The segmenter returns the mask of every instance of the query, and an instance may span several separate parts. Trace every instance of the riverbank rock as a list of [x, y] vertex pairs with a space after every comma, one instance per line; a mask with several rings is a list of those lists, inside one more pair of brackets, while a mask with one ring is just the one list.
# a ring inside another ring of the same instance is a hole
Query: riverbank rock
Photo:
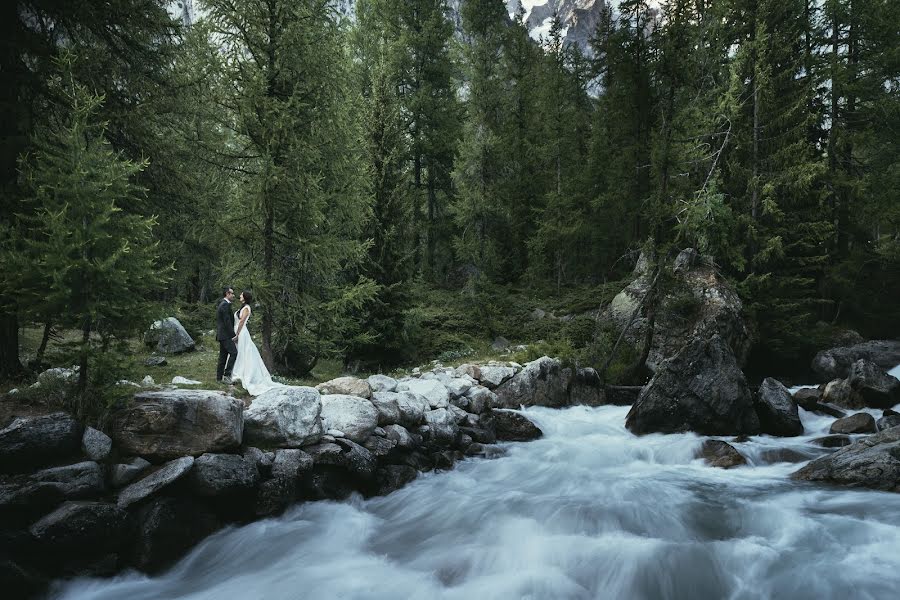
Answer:
[[787, 388], [780, 382], [772, 378], [765, 378], [762, 383], [757, 394], [756, 412], [760, 422], [761, 433], [785, 437], [803, 435], [803, 429], [798, 410]]
[[148, 497], [176, 481], [190, 471], [194, 462], [194, 458], [189, 456], [176, 459], [164, 464], [161, 468], [142, 479], [128, 486], [121, 491], [118, 498], [118, 504], [119, 508], [125, 508]]
[[446, 408], [449, 404], [450, 395], [448, 389], [440, 380], [434, 379], [408, 379], [398, 383], [398, 391], [408, 391], [425, 399], [428, 403], [430, 409]]
[[101, 495], [105, 489], [103, 471], [98, 463], [91, 461], [86, 461], [81, 463], [45, 469], [32, 475], [31, 479], [37, 482], [51, 483], [59, 488], [67, 500], [86, 499]]
[[84, 432], [82, 439], [82, 450], [85, 455], [92, 460], [97, 461], [102, 461], [108, 456], [112, 448], [112, 439], [104, 433], [91, 427], [87, 427]]
[[456, 440], [459, 431], [457, 419], [448, 409], [442, 408], [428, 411], [424, 415], [427, 428], [426, 440], [433, 444], [448, 446], [453, 444]]
[[319, 441], [324, 432], [321, 417], [322, 408], [321, 395], [315, 388], [300, 386], [282, 386], [272, 389], [255, 398], [244, 414], [244, 427], [245, 443], [268, 447], [296, 448]]
[[852, 439], [846, 435], [840, 434], [838, 435], [830, 435], [815, 439], [810, 443], [826, 448], [839, 448], [852, 444]]
[[811, 481], [822, 481], [851, 486], [859, 486], [900, 493], [900, 426], [892, 428], [862, 439], [827, 456], [815, 460], [791, 475], [793, 479]]
[[358, 379], [354, 377], [345, 376], [334, 379], [318, 384], [316, 388], [322, 396], [329, 395], [343, 395], [356, 396], [367, 399], [371, 398], [373, 389], [367, 381]]
[[392, 392], [396, 391], [398, 383], [396, 379], [390, 377], [385, 375], [377, 374], [378, 375], [373, 375], [367, 378], [367, 381], [373, 393], [380, 392]]
[[876, 429], [876, 423], [874, 417], [868, 413], [858, 413], [836, 420], [831, 427], [829, 433], [834, 434], [847, 434], [870, 433], [875, 433]]
[[399, 423], [401, 420], [401, 416], [398, 399], [400, 394], [393, 392], [374, 392], [371, 401], [378, 412], [378, 425], [381, 426]]
[[496, 388], [515, 375], [517, 370], [513, 367], [504, 365], [489, 364], [476, 367], [469, 365], [470, 369], [467, 373], [475, 372], [476, 368], [478, 376], [469, 374], [475, 379], [479, 381], [482, 386], [492, 389]]
[[850, 346], [832, 348], [817, 353], [812, 362], [811, 367], [815, 374], [824, 382], [840, 378], [847, 378], [854, 363], [861, 359], [874, 363], [883, 370], [887, 371], [900, 363], [900, 340], [874, 340]]
[[112, 465], [109, 470], [109, 476], [110, 484], [115, 488], [121, 488], [135, 480], [139, 476], [151, 467], [151, 463], [140, 457], [136, 457], [129, 463], [123, 463]]
[[260, 476], [254, 458], [247, 459], [240, 455], [205, 453], [195, 460], [187, 478], [188, 485], [193, 493], [203, 497], [232, 497], [243, 494], [248, 494], [259, 484]]
[[900, 402], [900, 380], [888, 374], [883, 369], [873, 362], [865, 359], [860, 359], [852, 365], [848, 379], [849, 385], [860, 398], [865, 406], [876, 408], [890, 408]]
[[661, 363], [652, 379], [643, 389], [626, 418], [626, 427], [635, 434], [642, 434], [655, 432], [668, 433], [692, 431], [705, 435], [757, 434], [760, 430], [759, 420], [755, 411], [752, 394], [728, 344], [718, 334], [708, 338], [696, 338], [673, 357]]
[[495, 388], [494, 392], [497, 396], [500, 407], [508, 408], [517, 408], [521, 406], [536, 406], [559, 407], [568, 405], [569, 401], [568, 389], [572, 378], [572, 370], [563, 367], [559, 360], [544, 356], [534, 361], [527, 363], [524, 368], [507, 381]]
[[15, 418], [10, 424], [0, 431], [0, 469], [4, 472], [24, 472], [32, 468], [48, 464], [77, 454], [81, 444], [83, 428], [72, 416], [62, 412], [47, 415]]
[[[698, 255], [694, 249], [689, 248], [681, 251], [669, 267], [675, 275], [675, 283], [662, 300], [656, 314], [653, 340], [646, 364], [654, 372], [662, 361], [673, 356], [687, 343], [700, 335], [718, 334], [730, 347], [739, 365], [745, 364], [752, 342], [752, 335], [744, 320], [742, 303], [738, 295], [723, 277], [718, 274], [711, 259]], [[636, 278], [615, 297], [600, 318], [610, 323], [619, 331], [625, 328], [651, 286], [652, 274], [646, 256], [642, 255], [635, 269]], [[638, 347], [646, 335], [647, 321], [647, 305], [641, 307], [636, 319], [625, 333], [625, 340]]]
[[697, 455], [703, 458], [707, 464], [714, 467], [728, 469], [733, 467], [747, 464], [746, 458], [732, 446], [726, 442], [719, 440], [709, 439], [704, 441]]
[[195, 342], [176, 318], [168, 317], [162, 320], [154, 322], [143, 338], [147, 346], [156, 346], [156, 351], [162, 354], [177, 354], [195, 350]]
[[898, 414], [893, 411], [885, 410], [881, 418], [876, 421], [876, 428], [879, 432], [896, 426], [900, 426], [900, 414]]
[[543, 437], [543, 431], [533, 423], [533, 422], [520, 412], [514, 410], [500, 409], [492, 412], [494, 429], [496, 433], [496, 439], [500, 441], [529, 441]]
[[607, 404], [606, 390], [597, 372], [592, 368], [579, 368], [575, 372], [569, 388], [569, 404], [574, 405], [583, 405], [595, 407]]
[[372, 402], [364, 398], [351, 395], [335, 395], [321, 395], [322, 408], [321, 413], [322, 425], [326, 430], [335, 429], [344, 433], [344, 437], [358, 443], [364, 442], [373, 432], [379, 423], [379, 412]]
[[128, 526], [128, 516], [125, 511], [113, 504], [98, 502], [67, 502], [32, 525], [29, 530], [45, 560], [50, 556], [62, 560], [80, 562], [88, 558], [101, 557], [109, 553], [116, 553], [122, 547]]
[[424, 421], [424, 413], [432, 409], [426, 399], [412, 392], [406, 391], [397, 393], [396, 399], [400, 413], [400, 424], [408, 428], [415, 427]]
[[129, 407], [114, 414], [112, 419], [111, 434], [118, 448], [127, 453], [152, 458], [169, 459], [187, 455], [197, 456], [206, 452], [219, 452], [241, 445], [244, 426], [244, 403], [221, 392], [202, 390], [167, 390], [137, 393]]
[[149, 500], [147, 505], [141, 507], [136, 516], [136, 533], [131, 553], [133, 565], [147, 573], [154, 574], [169, 566], [181, 557], [196, 544], [219, 528], [219, 524], [213, 514], [196, 501], [188, 498], [177, 498], [163, 497]]

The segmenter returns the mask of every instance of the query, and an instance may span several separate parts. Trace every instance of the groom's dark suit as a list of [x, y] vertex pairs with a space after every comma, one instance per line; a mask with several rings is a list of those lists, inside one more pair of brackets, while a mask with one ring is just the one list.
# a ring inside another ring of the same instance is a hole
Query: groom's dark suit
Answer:
[[237, 348], [232, 338], [234, 337], [234, 316], [231, 310], [231, 303], [223, 298], [220, 302], [217, 308], [216, 321], [216, 338], [220, 344], [220, 350], [216, 376], [217, 381], [221, 381], [224, 375], [230, 377], [232, 372], [237, 355]]

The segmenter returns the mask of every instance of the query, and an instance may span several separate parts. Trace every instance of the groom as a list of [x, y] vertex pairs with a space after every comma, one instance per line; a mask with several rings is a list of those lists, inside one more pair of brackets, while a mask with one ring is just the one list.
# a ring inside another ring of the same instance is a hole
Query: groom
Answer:
[[223, 298], [217, 307], [216, 322], [216, 338], [219, 342], [220, 348], [216, 377], [217, 382], [223, 382], [223, 375], [225, 383], [231, 383], [231, 375], [237, 355], [237, 349], [235, 343], [237, 338], [234, 334], [234, 316], [231, 310], [231, 304], [234, 294], [232, 287], [224, 287], [223, 292]]

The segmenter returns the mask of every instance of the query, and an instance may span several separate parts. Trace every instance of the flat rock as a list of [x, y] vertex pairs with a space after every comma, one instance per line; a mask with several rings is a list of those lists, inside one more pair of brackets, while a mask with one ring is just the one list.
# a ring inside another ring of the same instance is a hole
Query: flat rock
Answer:
[[847, 434], [870, 433], [875, 433], [876, 429], [876, 423], [874, 417], [868, 413], [858, 413], [836, 420], [831, 427], [829, 433], [834, 434]]
[[24, 472], [36, 467], [77, 455], [80, 449], [83, 428], [72, 416], [61, 412], [47, 415], [15, 418], [8, 426], [0, 430], [0, 470], [7, 472]]
[[158, 470], [144, 478], [130, 485], [121, 491], [118, 498], [118, 504], [119, 508], [125, 508], [148, 497], [176, 481], [190, 471], [195, 460], [191, 455], [173, 460], [165, 464]]
[[704, 441], [698, 453], [698, 457], [704, 458], [705, 462], [711, 466], [726, 469], [745, 464], [747, 463], [746, 459], [732, 446], [725, 441], [709, 439]]
[[318, 384], [315, 388], [323, 395], [343, 395], [356, 396], [367, 399], [371, 397], [373, 391], [368, 381], [352, 377], [346, 376], [333, 379], [329, 381]]
[[168, 363], [166, 358], [162, 356], [151, 356], [144, 361], [144, 365], [147, 366], [157, 367], [166, 366]]
[[858, 486], [896, 492], [900, 492], [900, 427], [895, 427], [861, 439], [850, 445], [840, 449], [830, 455], [814, 460], [792, 475], [793, 479], [812, 481], [822, 481], [854, 487]]
[[512, 410], [503, 409], [493, 410], [493, 422], [497, 440], [502, 441], [529, 441], [543, 437], [543, 432], [533, 422], [520, 412]]
[[772, 378], [765, 378], [762, 383], [757, 394], [756, 412], [760, 422], [761, 432], [767, 434], [785, 437], [802, 435], [804, 430], [797, 407], [793, 400], [789, 391], [782, 383]]

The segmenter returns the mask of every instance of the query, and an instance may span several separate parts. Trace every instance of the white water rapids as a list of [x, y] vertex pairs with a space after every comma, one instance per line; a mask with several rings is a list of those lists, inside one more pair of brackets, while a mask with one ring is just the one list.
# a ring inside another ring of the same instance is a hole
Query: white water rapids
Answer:
[[527, 409], [546, 436], [534, 442], [505, 444], [507, 455], [493, 460], [465, 460], [448, 472], [425, 474], [401, 490], [380, 498], [300, 504], [281, 517], [221, 531], [206, 540], [166, 573], [153, 579], [133, 572], [108, 580], [82, 579], [57, 585], [54, 596], [69, 599], [355, 599], [719, 599], [895, 599], [900, 589], [900, 494], [795, 482], [787, 477], [804, 463], [772, 462], [771, 450], [788, 449], [810, 458], [829, 452], [809, 442], [827, 433], [833, 419], [799, 410], [807, 433], [797, 438], [754, 437], [734, 445], [752, 464], [727, 470], [709, 467], [693, 456], [705, 438], [691, 434], [633, 436], [623, 426], [628, 407]]

